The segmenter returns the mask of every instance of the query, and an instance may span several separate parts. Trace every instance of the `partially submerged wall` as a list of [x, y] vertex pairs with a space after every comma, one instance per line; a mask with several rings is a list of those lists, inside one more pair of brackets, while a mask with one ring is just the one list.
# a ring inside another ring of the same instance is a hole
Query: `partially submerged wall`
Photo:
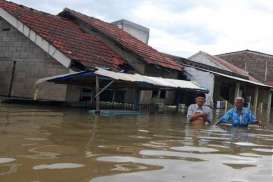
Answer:
[[[67, 73], [69, 71], [66, 69], [55, 60], [46, 53], [13, 27], [0, 17], [0, 76], [1, 80], [0, 85], [0, 94], [4, 96], [20, 97], [25, 98], [32, 98], [34, 90], [34, 84], [36, 80], [45, 77], [61, 74]], [[41, 91], [39, 95], [39, 99], [44, 99], [53, 100], [64, 101], [66, 97], [66, 85], [45, 84], [41, 86]]]

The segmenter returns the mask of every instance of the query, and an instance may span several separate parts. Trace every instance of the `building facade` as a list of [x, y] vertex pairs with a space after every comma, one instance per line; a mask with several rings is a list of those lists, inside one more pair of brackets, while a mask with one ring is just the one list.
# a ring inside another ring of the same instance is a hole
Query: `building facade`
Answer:
[[267, 54], [260, 52], [248, 50], [243, 50], [245, 51], [240, 51], [221, 54], [217, 56], [225, 60], [230, 63], [239, 67], [247, 72], [258, 80], [262, 82], [266, 83], [270, 85], [273, 85], [273, 55]]
[[[115, 71], [120, 71], [143, 74], [150, 76], [160, 76], [168, 78], [178, 78], [183, 68], [172, 59], [168, 57], [114, 25], [69, 9], [66, 9], [58, 15], [53, 15], [7, 1], [0, 1], [0, 39], [2, 40], [0, 44], [0, 95], [7, 97], [15, 97], [19, 98], [32, 99], [35, 89], [35, 82], [40, 78], [89, 69], [93, 69], [99, 67]], [[65, 101], [73, 103], [82, 101], [86, 103], [91, 100], [95, 89], [87, 85], [52, 85], [48, 83], [39, 86], [39, 99]], [[133, 102], [135, 95], [135, 90], [131, 89], [117, 91], [118, 95], [122, 95], [119, 100], [130, 103]], [[153, 96], [152, 92], [147, 92], [143, 91], [140, 98], [142, 103], [150, 103]], [[163, 98], [166, 104], [172, 104], [174, 101], [175, 93], [171, 92], [166, 92]]]
[[208, 92], [206, 99], [206, 104], [216, 108], [221, 108], [224, 106], [220, 103], [223, 101], [227, 101], [228, 105], [232, 107], [235, 97], [240, 96], [245, 98], [247, 102], [249, 107], [259, 115], [266, 111], [270, 114], [271, 106], [271, 99], [272, 95], [271, 86], [262, 83], [257, 80], [251, 76], [245, 71], [240, 68], [233, 65], [222, 59], [204, 52], [200, 51], [192, 56], [188, 59], [177, 59], [184, 67], [188, 80], [195, 81], [202, 87], [210, 91]]

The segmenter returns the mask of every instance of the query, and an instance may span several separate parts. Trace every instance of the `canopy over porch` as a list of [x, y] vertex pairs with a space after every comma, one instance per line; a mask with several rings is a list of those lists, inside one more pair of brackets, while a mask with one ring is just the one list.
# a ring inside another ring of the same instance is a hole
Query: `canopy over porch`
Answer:
[[[73, 72], [68, 74], [58, 75], [50, 77], [43, 78], [36, 81], [36, 90], [34, 94], [34, 100], [38, 99], [38, 86], [45, 82], [52, 82], [58, 84], [67, 84], [87, 86], [91, 87], [96, 88], [96, 96], [95, 94], [96, 102], [96, 110], [99, 111], [99, 95], [107, 89], [109, 88], [114, 89], [133, 88], [138, 91], [143, 90], [187, 90], [193, 92], [202, 92], [207, 93], [208, 91], [197, 84], [197, 83], [190, 81], [174, 79], [158, 77], [147, 76], [145, 75], [116, 72], [111, 71], [100, 68], [96, 68], [98, 69], [77, 72]], [[139, 98], [135, 98], [137, 103]]]
[[50, 77], [43, 78], [36, 81], [36, 86], [45, 82], [53, 82], [57, 84], [66, 84], [85, 85], [89, 86], [96, 83], [96, 77], [98, 77], [102, 82], [106, 82], [113, 81], [110, 87], [117, 88], [132, 87], [137, 88], [141, 90], [160, 89], [180, 89], [193, 90], [203, 92], [207, 92], [207, 90], [201, 87], [197, 83], [190, 81], [182, 80], [148, 76], [137, 74], [132, 74], [119, 72], [115, 72], [107, 70], [100, 68], [95, 69], [97, 70], [92, 70], [77, 72], [73, 72], [68, 74], [58, 75]]

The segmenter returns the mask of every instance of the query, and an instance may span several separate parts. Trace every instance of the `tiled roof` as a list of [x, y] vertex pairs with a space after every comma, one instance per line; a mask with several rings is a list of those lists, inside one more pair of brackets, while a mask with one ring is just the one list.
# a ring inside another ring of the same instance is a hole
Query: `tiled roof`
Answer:
[[93, 35], [86, 33], [80, 29], [80, 27], [72, 22], [62, 17], [52, 15], [10, 2], [0, 0], [0, 7], [35, 32], [55, 47], [61, 52], [71, 59], [79, 62], [85, 66], [90, 67], [96, 67], [96, 66], [118, 70], [119, 66], [125, 63], [124, 59], [114, 52], [103, 42], [97, 37]]
[[87, 25], [91, 28], [105, 35], [116, 42], [117, 43], [122, 47], [134, 53], [142, 58], [146, 63], [151, 64], [158, 65], [162, 67], [167, 68], [178, 70], [182, 70], [183, 66], [176, 63], [176, 61], [163, 54], [156, 50], [139, 40], [135, 38], [128, 33], [120, 29], [116, 26], [111, 24], [92, 17], [87, 16], [75, 11], [69, 9], [65, 9], [64, 11], [60, 13], [60, 16], [67, 14], [68, 14], [79, 20]]

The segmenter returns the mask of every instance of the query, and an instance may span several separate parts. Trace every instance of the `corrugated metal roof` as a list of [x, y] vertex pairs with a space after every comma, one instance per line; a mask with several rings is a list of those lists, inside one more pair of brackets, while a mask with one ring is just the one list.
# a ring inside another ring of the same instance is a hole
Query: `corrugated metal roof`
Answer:
[[253, 81], [241, 78], [233, 76], [220, 73], [216, 72], [210, 71], [211, 73], [222, 76], [227, 78], [234, 79], [240, 81], [245, 82], [256, 85], [266, 87], [272, 88], [272, 86], [264, 84], [260, 82]]
[[132, 74], [109, 71], [104, 69], [99, 68], [96, 72], [95, 70], [95, 74], [108, 77], [116, 80], [120, 80], [134, 82], [142, 82], [157, 86], [173, 88], [189, 89], [202, 90], [206, 90], [202, 88], [195, 83], [190, 81], [181, 80], [173, 79], [169, 79], [160, 77], [156, 77], [146, 76], [138, 74]]
[[[206, 89], [202, 88], [196, 83], [191, 81], [172, 79], [163, 78], [159, 77], [154, 77], [137, 74], [132, 74], [117, 72], [109, 71], [101, 68], [97, 68], [97, 70], [93, 72], [94, 71], [89, 71], [75, 72], [68, 74], [58, 75], [56, 76], [39, 79], [36, 83], [36, 84], [40, 84], [47, 81], [51, 81], [51, 82], [63, 80], [67, 80], [78, 77], [78, 78], [82, 77], [87, 77], [94, 78], [95, 75], [97, 75], [115, 80], [123, 81], [128, 82], [135, 82], [137, 86], [138, 83], [143, 83], [147, 84], [151, 86], [151, 88], [155, 86], [158, 87], [166, 88], [179, 89], [189, 89], [194, 90], [207, 91]], [[93, 74], [88, 74], [88, 73], [92, 73]]]

